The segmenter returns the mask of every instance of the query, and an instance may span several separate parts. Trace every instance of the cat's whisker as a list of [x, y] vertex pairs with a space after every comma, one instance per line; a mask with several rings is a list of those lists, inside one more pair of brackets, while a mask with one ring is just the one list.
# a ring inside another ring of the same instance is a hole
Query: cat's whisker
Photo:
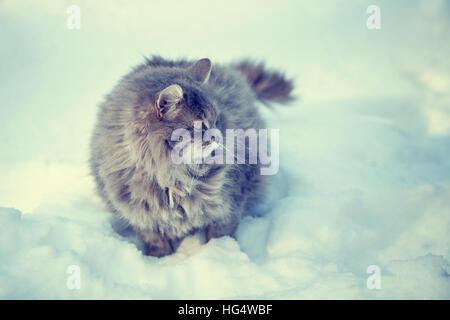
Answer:
[[174, 207], [174, 203], [172, 189], [170, 188], [168, 188], [168, 193], [169, 203], [169, 207], [172, 208]]
[[191, 173], [192, 175], [190, 182], [188, 185], [189, 185], [189, 192], [191, 191], [195, 181], [194, 180], [198, 178], [198, 174], [195, 173], [198, 169], [200, 165], [201, 164], [195, 164], [195, 167], [194, 172]]
[[185, 197], [186, 195], [186, 193], [182, 190], [177, 187], [173, 186], [171, 189], [173, 190], [173, 192], [182, 197]]

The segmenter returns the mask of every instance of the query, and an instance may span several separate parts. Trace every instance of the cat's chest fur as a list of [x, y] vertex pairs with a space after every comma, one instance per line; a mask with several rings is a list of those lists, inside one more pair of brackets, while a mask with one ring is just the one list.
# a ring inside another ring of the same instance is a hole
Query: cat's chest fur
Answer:
[[218, 219], [227, 219], [224, 213], [229, 212], [229, 205], [226, 198], [227, 194], [223, 187], [225, 182], [226, 170], [225, 168], [203, 179], [185, 179], [185, 183], [175, 183], [169, 187], [161, 186], [155, 177], [150, 177], [143, 171], [137, 169], [125, 184], [129, 194], [121, 209], [121, 214], [135, 226], [139, 228], [156, 230], [171, 237], [179, 237], [195, 229], [201, 229], [206, 224]]

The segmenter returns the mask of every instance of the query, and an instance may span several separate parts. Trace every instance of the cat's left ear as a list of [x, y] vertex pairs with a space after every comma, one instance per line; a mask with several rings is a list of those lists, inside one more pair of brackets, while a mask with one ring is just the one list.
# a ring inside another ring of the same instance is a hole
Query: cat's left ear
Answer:
[[183, 90], [178, 84], [174, 84], [167, 87], [161, 91], [158, 95], [154, 104], [154, 107], [158, 118], [161, 118], [163, 114], [169, 111], [172, 107], [176, 105], [180, 102], [183, 97]]
[[211, 61], [207, 58], [205, 58], [198, 61], [192, 66], [188, 70], [193, 73], [198, 80], [203, 83], [206, 83], [209, 79], [211, 73], [212, 65]]

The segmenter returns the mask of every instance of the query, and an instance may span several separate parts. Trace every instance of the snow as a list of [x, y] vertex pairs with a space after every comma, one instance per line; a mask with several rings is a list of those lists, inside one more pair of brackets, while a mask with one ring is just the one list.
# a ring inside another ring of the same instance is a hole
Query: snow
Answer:
[[[213, 5], [208, 2], [119, 2], [106, 6], [81, 0], [82, 28], [76, 32], [65, 28], [66, 8], [73, 2], [51, 1], [42, 2], [5, 0], [0, 3], [0, 38], [2, 42], [0, 92], [2, 126], [0, 130], [0, 298], [5, 299], [143, 299], [214, 299], [237, 298], [286, 299], [336, 298], [341, 299], [450, 299], [450, 68], [448, 57], [449, 3], [444, 1], [378, 1], [382, 16], [382, 30], [370, 31], [365, 28], [367, 1], [354, 1], [342, 6], [320, 1], [300, 4], [295, 1], [279, 1], [276, 8], [249, 2], [241, 3], [239, 11], [229, 2]], [[140, 55], [154, 53], [170, 56], [209, 57], [214, 61], [226, 62], [244, 56], [265, 58], [270, 66], [283, 68], [296, 79], [298, 101], [291, 106], [262, 109], [270, 128], [280, 129], [280, 172], [274, 176], [268, 196], [244, 218], [234, 239], [229, 237], [215, 239], [204, 246], [198, 236], [187, 239], [176, 254], [159, 259], [142, 255], [139, 242], [130, 235], [121, 236], [112, 228], [110, 215], [97, 196], [87, 167], [88, 143], [96, 113], [96, 106], [119, 77], [142, 59]], [[374, 265], [381, 271], [381, 289], [369, 289], [367, 268]], [[71, 265], [80, 267], [80, 288], [72, 290], [67, 285], [71, 275], [66, 272]], [[161, 28], [170, 11], [173, 21]]]

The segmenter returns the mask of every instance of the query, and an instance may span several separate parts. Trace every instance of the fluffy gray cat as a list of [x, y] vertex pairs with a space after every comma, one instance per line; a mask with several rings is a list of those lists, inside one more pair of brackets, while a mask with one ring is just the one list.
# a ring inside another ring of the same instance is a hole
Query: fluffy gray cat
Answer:
[[292, 83], [284, 78], [282, 74], [265, 70], [264, 66], [247, 61], [227, 66], [212, 65], [209, 59], [169, 61], [157, 56], [148, 59], [122, 78], [100, 106], [97, 123], [91, 141], [91, 171], [96, 181], [100, 195], [115, 214], [131, 226], [143, 238], [146, 254], [159, 257], [173, 253], [183, 238], [196, 232], [204, 232], [207, 239], [233, 234], [239, 223], [242, 214], [263, 195], [265, 180], [260, 174], [260, 164], [175, 164], [170, 155], [175, 145], [170, 136], [175, 129], [184, 128], [193, 133], [193, 121], [201, 121], [203, 129], [215, 128], [223, 132], [227, 129], [257, 129], [266, 127], [256, 107], [257, 100], [266, 103], [273, 101], [283, 103], [291, 100]]

